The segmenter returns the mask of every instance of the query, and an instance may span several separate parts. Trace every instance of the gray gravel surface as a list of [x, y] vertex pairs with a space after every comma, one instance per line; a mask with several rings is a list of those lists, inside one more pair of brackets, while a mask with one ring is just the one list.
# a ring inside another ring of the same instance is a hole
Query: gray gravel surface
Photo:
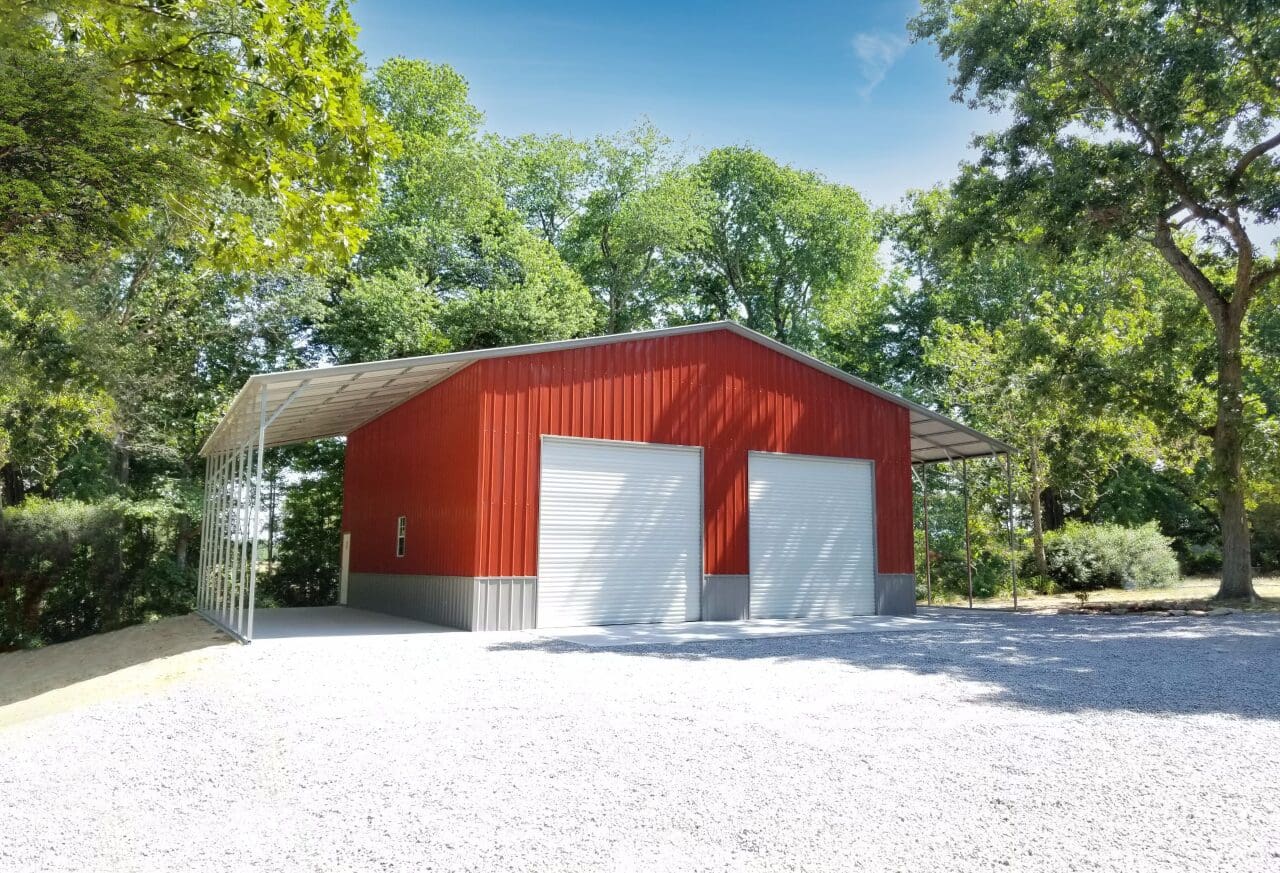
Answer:
[[277, 640], [226, 649], [198, 673], [159, 692], [95, 704], [0, 731], [0, 869], [29, 871], [328, 870], [957, 870], [1280, 871], [1280, 616], [1203, 618], [946, 615], [944, 625], [926, 630], [602, 650], [507, 635], [455, 634]]

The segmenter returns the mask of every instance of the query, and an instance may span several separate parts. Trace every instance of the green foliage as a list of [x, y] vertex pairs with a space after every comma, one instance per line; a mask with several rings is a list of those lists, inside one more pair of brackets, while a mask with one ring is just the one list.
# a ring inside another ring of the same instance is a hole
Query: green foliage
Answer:
[[1275, 86], [1280, 13], [1272, 3], [1140, 2], [1136, 0], [1011, 5], [993, 0], [927, 0], [912, 25], [915, 36], [935, 40], [942, 56], [954, 63], [956, 96], [980, 106], [1012, 112], [1012, 124], [983, 140], [984, 159], [963, 176], [972, 193], [1003, 207], [974, 216], [998, 222], [1001, 214], [1027, 216], [1025, 228], [1073, 248], [1082, 239], [1150, 233], [1181, 209], [1222, 232], [1248, 214], [1264, 224], [1280, 216], [1280, 202], [1275, 199], [1280, 167], [1269, 148], [1280, 101]]
[[557, 134], [545, 136], [527, 135], [507, 140], [493, 140], [490, 144], [494, 154], [493, 160], [508, 206], [527, 220], [532, 228], [546, 241], [558, 245], [567, 224], [581, 209], [583, 195], [589, 184], [594, 166], [592, 149], [588, 144]]
[[550, 244], [517, 226], [482, 239], [486, 261], [499, 264], [502, 268], [485, 277], [484, 284], [471, 287], [446, 302], [439, 320], [440, 327], [455, 349], [472, 349], [555, 340], [591, 334], [598, 325], [597, 308], [587, 288], [578, 276], [560, 257]]
[[100, 101], [108, 110], [118, 104], [168, 131], [171, 142], [199, 166], [209, 190], [226, 186], [250, 198], [264, 198], [272, 204], [272, 221], [264, 225], [250, 213], [179, 188], [144, 205], [181, 221], [201, 237], [203, 252], [218, 264], [233, 267], [277, 265], [297, 256], [311, 269], [352, 256], [360, 241], [359, 220], [374, 203], [379, 162], [394, 145], [382, 123], [361, 100], [363, 65], [355, 40], [355, 26], [342, 0], [178, 0], [157, 4], [88, 0], [55, 3], [42, 0], [15, 8], [3, 20], [11, 44], [64, 55], [70, 70], [80, 61], [110, 70], [114, 97]]
[[954, 67], [955, 98], [1007, 114], [1008, 126], [981, 139], [981, 159], [963, 168], [952, 190], [963, 207], [937, 231], [967, 250], [1028, 243], [1062, 253], [1092, 248], [1110, 240], [1143, 240], [1161, 255], [1209, 317], [1185, 326], [1214, 342], [1214, 367], [1198, 377], [1214, 399], [1212, 468], [1223, 543], [1224, 571], [1220, 596], [1251, 598], [1246, 448], [1265, 404], [1249, 392], [1251, 359], [1242, 349], [1251, 303], [1272, 293], [1280, 276], [1280, 255], [1257, 244], [1259, 229], [1280, 220], [1280, 91], [1275, 87], [1280, 67], [1280, 9], [1272, 2], [1218, 3], [1187, 0], [1153, 3], [1125, 0], [1010, 4], [1001, 0], [926, 0], [911, 26], [916, 37], [932, 39]]
[[30, 498], [21, 505], [0, 510], [0, 650], [59, 642], [191, 608], [193, 578], [174, 558], [173, 545], [177, 531], [173, 506], [163, 501], [130, 501], [112, 498], [96, 504]]
[[664, 303], [660, 275], [665, 253], [683, 244], [698, 225], [689, 187], [675, 172], [679, 163], [669, 140], [647, 122], [613, 138], [597, 138], [590, 147], [589, 193], [583, 198], [581, 208], [563, 231], [561, 250], [566, 260], [576, 269], [605, 311], [605, 331], [614, 333], [654, 326]]
[[1166, 587], [1175, 583], [1179, 577], [1178, 563], [1167, 538], [1160, 534], [1154, 522], [1135, 528], [1106, 524], [1094, 525], [1070, 522], [1063, 530], [1050, 533], [1045, 540], [1051, 578], [1064, 591], [1086, 591], [1113, 588], [1137, 589]]
[[1265, 573], [1280, 573], [1280, 502], [1267, 502], [1257, 506], [1253, 514], [1255, 564]]
[[[1004, 497], [1003, 465], [977, 458], [968, 464], [970, 501], [970, 536], [974, 569], [973, 576], [975, 597], [1008, 596], [1011, 592], [1009, 541], [1005, 525], [1007, 506]], [[916, 474], [929, 492], [930, 561], [934, 596], [946, 599], [967, 598], [968, 584], [965, 564], [963, 490], [962, 470], [960, 464], [940, 464], [917, 468]], [[924, 509], [918, 486], [915, 497], [917, 589], [922, 598], [926, 593], [923, 525]], [[1026, 589], [1026, 573], [1021, 573], [1020, 588]]]
[[1170, 538], [1184, 572], [1190, 574], [1215, 572], [1220, 569], [1222, 559], [1207, 472], [1207, 463], [1201, 462], [1188, 471], [1167, 467], [1157, 470], [1147, 463], [1128, 458], [1103, 482], [1096, 502], [1089, 513], [1090, 520], [1101, 523], [1111, 523], [1132, 527], [1151, 521], [1155, 522], [1162, 533]]
[[388, 122], [403, 147], [387, 165], [381, 179], [379, 209], [366, 221], [369, 235], [356, 267], [363, 274], [406, 268], [413, 269], [430, 283], [452, 272], [454, 253], [465, 244], [469, 232], [484, 222], [494, 201], [501, 199], [486, 154], [477, 137], [481, 115], [468, 101], [466, 81], [448, 66], [395, 57], [377, 68], [365, 89], [366, 97]]
[[441, 304], [430, 284], [411, 268], [395, 268], [365, 276], [353, 276], [326, 316], [318, 337], [326, 343], [340, 362], [359, 362], [438, 353], [448, 349], [448, 340], [438, 332], [437, 323]]
[[801, 348], [813, 349], [823, 324], [840, 333], [859, 296], [877, 287], [876, 241], [870, 211], [858, 193], [847, 186], [827, 182], [817, 175], [782, 166], [756, 150], [738, 147], [715, 149], [691, 169], [692, 192], [687, 196], [698, 216], [698, 225], [682, 247], [705, 277], [694, 281], [707, 297], [706, 303], [721, 318], [740, 318], [750, 327]]
[[129, 244], [139, 232], [140, 219], [154, 204], [192, 184], [197, 176], [192, 163], [166, 134], [163, 124], [122, 104], [109, 71], [94, 57], [67, 57], [51, 48], [0, 44], [0, 264], [52, 256], [83, 260], [106, 247]]
[[[85, 433], [107, 433], [114, 401], [88, 363], [102, 345], [95, 325], [84, 317], [79, 289], [57, 271], [11, 268], [0, 272], [0, 403], [0, 467], [8, 467], [19, 480], [18, 469], [43, 480], [55, 474], [62, 458]], [[8, 494], [9, 503], [22, 495]]]
[[[545, 185], [535, 162], [556, 152], [538, 149], [534, 140], [510, 146], [478, 139], [480, 113], [468, 102], [466, 82], [448, 66], [396, 58], [379, 67], [366, 91], [404, 143], [403, 153], [390, 164], [384, 178], [382, 207], [370, 220], [370, 240], [357, 265], [357, 275], [340, 291], [320, 333], [340, 360], [361, 360], [572, 337], [592, 331], [598, 318], [583, 282], [547, 239], [540, 239], [505, 202], [499, 179], [518, 177], [529, 188], [513, 191], [510, 201], [525, 208], [554, 209], [534, 189]], [[505, 154], [518, 151], [524, 159], [507, 162]], [[557, 227], [563, 218], [543, 215], [544, 220]]]
[[337, 602], [340, 528], [342, 507], [342, 477], [343, 443], [330, 440], [285, 449], [286, 461], [302, 479], [289, 488], [284, 499], [280, 537], [276, 550], [276, 565], [263, 580], [260, 589], [261, 602], [285, 607], [331, 605]]

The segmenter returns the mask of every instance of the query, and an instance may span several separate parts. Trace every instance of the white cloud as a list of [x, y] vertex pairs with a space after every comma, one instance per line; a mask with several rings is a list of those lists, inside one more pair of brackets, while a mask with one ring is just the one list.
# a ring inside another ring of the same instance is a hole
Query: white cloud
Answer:
[[882, 32], [857, 34], [853, 37], [852, 44], [862, 79], [861, 94], [865, 99], [885, 77], [890, 69], [908, 48], [908, 42], [903, 36]]

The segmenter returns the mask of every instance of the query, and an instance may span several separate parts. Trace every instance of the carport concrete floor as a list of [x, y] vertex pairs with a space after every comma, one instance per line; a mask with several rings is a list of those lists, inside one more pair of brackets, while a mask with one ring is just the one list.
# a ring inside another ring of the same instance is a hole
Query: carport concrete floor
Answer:
[[255, 615], [254, 641], [258, 641], [341, 636], [374, 636], [456, 632], [454, 629], [370, 611], [338, 606], [318, 607], [258, 609]]
[[[425, 632], [376, 617], [316, 614], [334, 626], [363, 621], [386, 632], [277, 634], [252, 646], [214, 645], [188, 666], [130, 693], [88, 696], [78, 705], [0, 728], [0, 870], [45, 871], [299, 870], [568, 871], [804, 870], [1276, 871], [1280, 856], [1280, 615], [1214, 617], [981, 615], [936, 610], [911, 626], [756, 638], [594, 647], [536, 635]], [[315, 627], [303, 614], [277, 617]]]

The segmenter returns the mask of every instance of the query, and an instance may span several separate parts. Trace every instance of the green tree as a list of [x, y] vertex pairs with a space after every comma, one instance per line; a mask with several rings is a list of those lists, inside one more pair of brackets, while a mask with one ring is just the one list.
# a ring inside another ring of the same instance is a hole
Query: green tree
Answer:
[[262, 589], [265, 601], [285, 607], [329, 605], [337, 601], [342, 491], [343, 444], [336, 440], [324, 440], [282, 448], [278, 452], [297, 479], [284, 495], [279, 542], [275, 549], [276, 561], [271, 573], [263, 582]]
[[110, 86], [110, 74], [95, 59], [64, 56], [50, 48], [0, 45], [0, 265], [55, 257], [83, 261], [113, 246], [129, 246], [145, 223], [139, 219], [158, 203], [197, 181], [197, 173], [157, 122], [123, 105]]
[[598, 325], [598, 310], [592, 296], [575, 271], [565, 263], [553, 246], [524, 227], [514, 213], [504, 209], [497, 211], [486, 227], [472, 239], [475, 269], [466, 288], [442, 290], [445, 300], [439, 320], [440, 327], [455, 349], [471, 349], [563, 339], [592, 333]]
[[593, 166], [591, 147], [587, 144], [562, 135], [552, 134], [544, 136], [529, 135], [491, 142], [494, 165], [508, 205], [525, 219], [531, 228], [550, 244], [560, 245], [566, 225], [580, 212], [583, 199], [586, 195]]
[[981, 161], [965, 169], [955, 189], [984, 218], [965, 229], [971, 237], [999, 237], [1014, 233], [1066, 247], [1092, 244], [1101, 237], [1144, 238], [1168, 261], [1211, 318], [1217, 354], [1213, 459], [1223, 540], [1224, 569], [1218, 597], [1253, 599], [1244, 457], [1249, 418], [1243, 337], [1250, 304], [1280, 276], [1280, 259], [1264, 255], [1253, 237], [1257, 227], [1280, 218], [1280, 134], [1275, 131], [1280, 112], [1280, 9], [1272, 2], [1140, 2], [1136, 0], [1011, 4], [994, 0], [926, 0], [912, 26], [915, 37], [932, 39], [955, 68], [956, 97], [1012, 116], [1006, 130], [983, 138]]
[[366, 98], [387, 122], [403, 145], [398, 155], [386, 165], [381, 182], [380, 207], [367, 223], [369, 238], [356, 265], [361, 274], [411, 267], [430, 284], [450, 272], [454, 254], [471, 230], [483, 224], [494, 203], [502, 199], [486, 152], [477, 137], [482, 115], [468, 100], [468, 83], [449, 66], [398, 57], [384, 62], [373, 74], [365, 90]]
[[439, 331], [437, 322], [441, 305], [433, 287], [411, 268], [401, 267], [365, 276], [354, 275], [327, 313], [318, 333], [318, 339], [327, 345], [339, 363], [350, 363], [438, 353], [448, 350], [449, 342]]
[[[327, 0], [172, 0], [162, 3], [128, 3], [115, 0], [40, 1], [8, 6], [0, 19], [5, 45], [63, 58], [69, 72], [89, 69], [113, 96], [88, 116], [89, 123], [119, 104], [135, 117], [164, 127], [172, 143], [202, 172], [208, 189], [227, 187], [271, 202], [271, 224], [257, 223], [252, 215], [199, 195], [199, 187], [171, 191], [141, 206], [180, 221], [203, 238], [202, 254], [224, 265], [274, 264], [300, 257], [311, 269], [351, 257], [361, 241], [359, 218], [373, 206], [380, 158], [393, 144], [383, 124], [361, 99], [363, 65], [355, 40], [355, 27], [344, 3]], [[111, 146], [101, 142], [98, 160], [111, 159]], [[51, 120], [28, 116], [33, 131]], [[124, 203], [104, 205], [116, 213]], [[146, 150], [132, 159], [146, 160]], [[74, 129], [84, 125], [68, 118]]]
[[468, 101], [466, 81], [448, 66], [397, 58], [379, 67], [366, 91], [405, 145], [403, 153], [387, 166], [381, 209], [370, 220], [370, 238], [353, 275], [339, 288], [320, 334], [342, 360], [360, 360], [571, 337], [591, 331], [598, 321], [589, 292], [549, 241], [539, 238], [522, 216], [505, 204], [494, 145], [478, 138], [480, 114]]
[[683, 244], [698, 225], [688, 188], [671, 175], [679, 164], [668, 139], [647, 122], [617, 137], [596, 139], [591, 146], [590, 190], [583, 200], [581, 208], [562, 233], [561, 253], [577, 271], [605, 310], [605, 329], [612, 334], [652, 325], [663, 303], [657, 291], [664, 253]]
[[793, 346], [814, 349], [824, 323], [837, 332], [850, 326], [841, 322], [854, 317], [859, 297], [875, 289], [878, 276], [875, 233], [871, 213], [862, 198], [850, 187], [827, 182], [816, 175], [783, 166], [757, 151], [739, 147], [715, 149], [691, 169], [692, 195], [688, 198], [698, 214], [697, 232], [679, 244], [705, 275], [700, 287], [712, 297], [707, 301], [721, 319], [740, 318], [749, 326]]
[[1017, 444], [1025, 453], [1026, 467], [1022, 478], [1031, 512], [1033, 553], [1039, 575], [1049, 576], [1045, 557], [1042, 506], [1046, 490], [1053, 488], [1058, 499], [1070, 498], [1078, 508], [1091, 506], [1109, 475], [1127, 458], [1138, 456], [1154, 462], [1154, 428], [1149, 421], [1132, 415], [1128, 404], [1114, 396], [1113, 386], [1123, 383], [1126, 347], [1133, 339], [1114, 327], [1125, 313], [1112, 304], [1087, 306], [1065, 300], [1061, 287], [1030, 301], [1027, 314], [991, 329], [979, 322], [942, 324], [928, 347], [926, 361], [946, 374], [943, 393], [974, 424]]
[[23, 501], [29, 478], [47, 479], [55, 475], [63, 458], [86, 433], [108, 434], [115, 404], [92, 361], [103, 346], [96, 323], [87, 317], [80, 290], [69, 276], [55, 269], [11, 268], [0, 271], [0, 485], [0, 505], [12, 505]]

